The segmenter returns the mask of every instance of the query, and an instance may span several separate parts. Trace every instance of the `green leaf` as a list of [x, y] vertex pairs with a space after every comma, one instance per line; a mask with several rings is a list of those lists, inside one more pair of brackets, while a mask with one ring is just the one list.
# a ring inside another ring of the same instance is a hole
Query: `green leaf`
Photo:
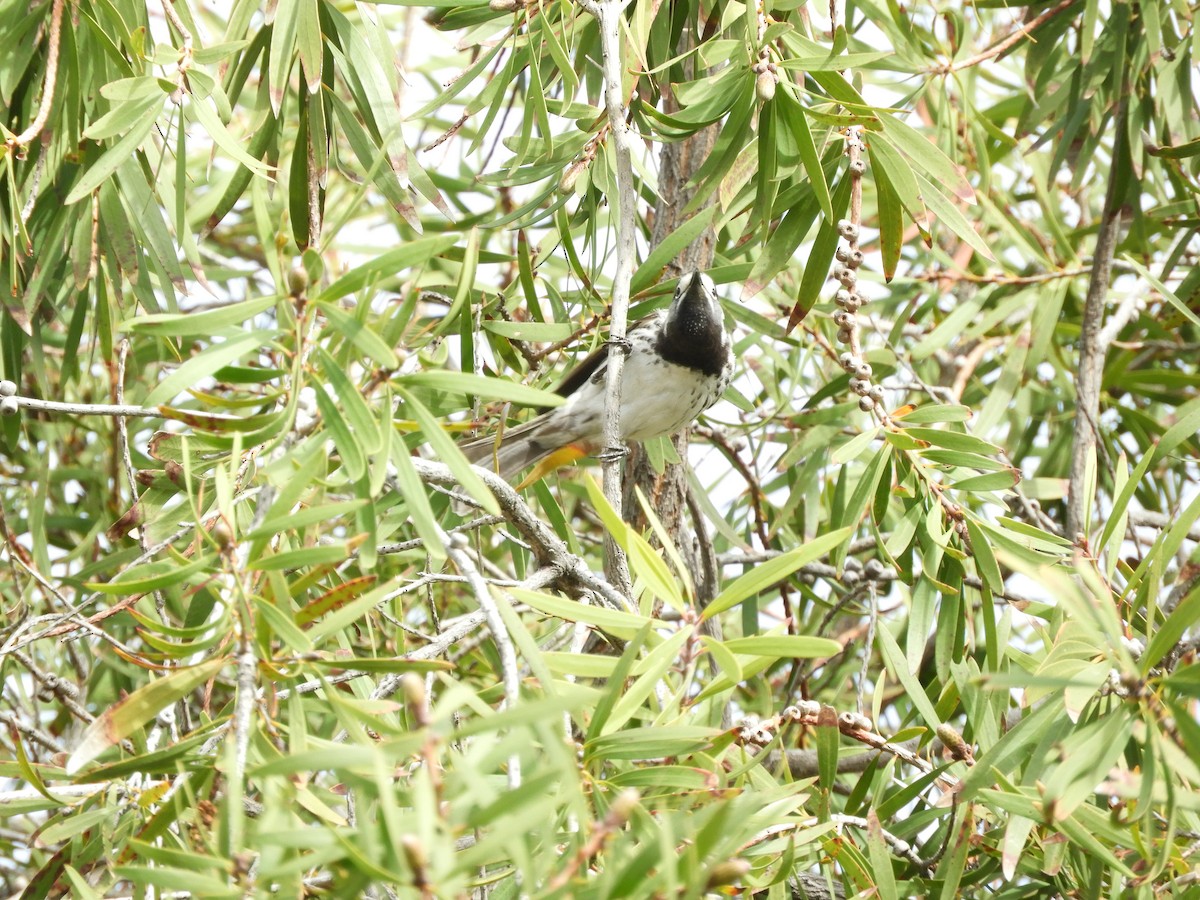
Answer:
[[700, 638], [706, 649], [712, 656], [723, 674], [731, 683], [736, 684], [741, 682], [745, 679], [743, 667], [736, 656], [723, 642], [709, 636], [705, 635]]
[[374, 330], [358, 318], [330, 303], [315, 301], [314, 306], [320, 308], [331, 324], [339, 333], [365, 354], [385, 369], [396, 369], [401, 364], [392, 347]]
[[691, 635], [691, 629], [684, 628], [667, 638], [643, 660], [643, 671], [631, 682], [627, 681], [603, 729], [603, 735], [615, 734], [637, 713], [655, 691], [664, 675], [677, 664], [682, 647]]
[[280, 516], [268, 518], [255, 528], [241, 536], [248, 540], [272, 536], [279, 533], [290, 532], [298, 533], [311, 525], [319, 523], [332, 523], [364, 506], [367, 501], [361, 500], [348, 500], [306, 507], [295, 511], [289, 509]]
[[877, 632], [880, 650], [888, 669], [904, 688], [906, 700], [912, 704], [931, 728], [937, 728], [941, 721], [918, 679], [910, 669], [904, 654], [887, 627], [880, 627]]
[[971, 543], [971, 549], [974, 556], [979, 574], [993, 593], [1002, 593], [1004, 584], [1004, 580], [984, 529], [968, 517], [966, 523]]
[[484, 330], [505, 338], [533, 342], [557, 342], [569, 338], [575, 329], [570, 323], [548, 322], [512, 322], [501, 320], [490, 320], [481, 323]]
[[716, 204], [702, 210], [685, 221], [652, 250], [640, 267], [633, 274], [630, 287], [631, 294], [635, 295], [639, 294], [658, 282], [666, 266], [676, 259], [704, 230], [710, 226], [717, 209]]
[[405, 408], [419, 425], [422, 434], [428, 441], [436, 459], [446, 464], [467, 493], [481, 504], [489, 514], [500, 515], [500, 509], [495, 497], [475, 472], [469, 462], [430, 411], [409, 392], [398, 386], [396, 391], [404, 400]]
[[297, 12], [297, 29], [296, 42], [303, 71], [303, 75], [309, 94], [316, 94], [321, 87], [323, 47], [317, 0], [301, 0]]
[[876, 187], [878, 208], [878, 227], [880, 235], [881, 258], [885, 282], [891, 282], [896, 272], [904, 239], [903, 228], [902, 205], [898, 194], [886, 169], [877, 166], [874, 170], [874, 179]]
[[339, 563], [350, 555], [350, 548], [345, 540], [313, 547], [307, 547], [270, 554], [247, 564], [248, 569], [260, 571], [278, 571], [295, 570], [306, 571], [318, 566]]
[[691, 726], [655, 726], [644, 728], [633, 728], [596, 738], [586, 743], [585, 752], [588, 757], [598, 759], [658, 759], [670, 757], [685, 757], [709, 746], [722, 734], [719, 729]]
[[485, 399], [506, 401], [529, 406], [552, 407], [561, 406], [566, 398], [552, 392], [534, 388], [504, 379], [487, 377], [470, 373], [441, 370], [432, 370], [403, 376], [398, 381], [403, 386], [445, 391], [449, 393], [480, 397]]
[[147, 109], [140, 120], [118, 141], [104, 152], [102, 156], [86, 168], [78, 181], [64, 199], [63, 204], [70, 205], [87, 196], [134, 156], [147, 138], [157, 122], [162, 103]]
[[143, 401], [143, 406], [153, 406], [169, 401], [188, 388], [194, 387], [207, 377], [211, 377], [223, 367], [232, 363], [254, 348], [260, 347], [274, 337], [276, 332], [264, 330], [238, 334], [219, 343], [212, 344], [185, 362], [155, 386]]
[[795, 323], [812, 308], [829, 278], [831, 264], [840, 238], [837, 228], [837, 219], [848, 206], [851, 190], [851, 179], [847, 176], [842, 179], [832, 198], [834, 217], [823, 219], [804, 263], [801, 282], [789, 321], [789, 327]]
[[190, 563], [182, 566], [175, 560], [163, 560], [145, 563], [125, 570], [115, 579], [109, 582], [89, 582], [84, 585], [89, 589], [103, 594], [118, 595], [142, 594], [183, 583], [195, 575], [208, 572], [212, 565], [214, 557], [210, 555], [203, 555]]
[[427, 489], [417, 473], [410, 456], [409, 451], [402, 441], [392, 441], [391, 459], [396, 470], [396, 484], [406, 502], [413, 525], [424, 545], [424, 550], [437, 560], [446, 559], [446, 551], [441, 538], [442, 533], [433, 514], [427, 493]]
[[[334, 442], [348, 479], [352, 482], [357, 482], [365, 475], [367, 463], [366, 451], [357, 438], [353, 429], [342, 413], [339, 403], [325, 391], [323, 386], [318, 385], [313, 391], [322, 420]], [[377, 432], [373, 435], [377, 441], [379, 437]]]
[[118, 326], [118, 330], [136, 334], [145, 334], [158, 337], [202, 336], [207, 337], [242, 324], [275, 307], [280, 298], [276, 294], [226, 305], [198, 313], [137, 315], [126, 319]]
[[938, 184], [943, 186], [954, 196], [970, 203], [975, 203], [974, 190], [955, 164], [930, 140], [894, 115], [882, 114], [879, 119], [883, 126], [883, 133], [917, 166]]
[[701, 618], [708, 619], [733, 607], [788, 577], [806, 564], [822, 558], [853, 534], [855, 527], [846, 527], [823, 535], [766, 562], [755, 566], [721, 591], [705, 609]]
[[332, 387], [347, 421], [355, 434], [361, 447], [368, 453], [375, 453], [381, 448], [382, 442], [378, 425], [358, 386], [350, 380], [343, 367], [322, 347], [318, 347], [315, 355], [319, 360], [326, 379], [326, 387]]
[[834, 656], [840, 653], [843, 648], [836, 640], [804, 635], [763, 635], [741, 638], [729, 639], [723, 642], [725, 649], [738, 655], [764, 656], [778, 658], [822, 658]]
[[321, 301], [333, 301], [395, 276], [402, 271], [420, 266], [432, 258], [443, 253], [458, 242], [457, 234], [447, 234], [411, 241], [377, 256], [340, 277], [316, 298]]
[[932, 445], [956, 451], [978, 454], [989, 457], [998, 456], [1002, 449], [989, 442], [968, 434], [940, 429], [917, 427], [909, 427], [904, 429], [909, 436]]
[[173, 669], [162, 677], [146, 684], [112, 706], [105, 709], [88, 726], [66, 765], [67, 772], [74, 774], [109, 748], [126, 738], [165, 708], [217, 674], [228, 663], [225, 658], [208, 660], [195, 666]]
[[1187, 630], [1200, 620], [1200, 585], [1197, 585], [1182, 599], [1166, 619], [1154, 632], [1144, 655], [1139, 661], [1143, 672], [1147, 672], [1161, 661], [1164, 656], [1177, 644]]
[[974, 226], [959, 209], [955, 202], [944, 195], [934, 184], [919, 175], [918, 180], [922, 190], [922, 196], [929, 211], [956, 236], [968, 244], [987, 260], [992, 262], [996, 261], [992, 250], [976, 230]]
[[[508, 590], [517, 599], [542, 612], [568, 621], [584, 623], [601, 629], [621, 638], [628, 639], [653, 620], [643, 616], [571, 600], [544, 593], [514, 587]], [[652, 637], [650, 642], [657, 643]]]
[[800, 158], [805, 170], [815, 198], [826, 219], [831, 221], [836, 219], [829, 188], [820, 154], [809, 126], [807, 111], [785, 91], [777, 91], [776, 99], [780, 104], [783, 119], [790, 127], [798, 148]]
[[269, 176], [276, 168], [262, 162], [244, 149], [248, 142], [247, 138], [233, 136], [228, 130], [208, 101], [199, 99], [194, 97], [188, 108], [216, 144], [236, 161], [255, 174], [261, 176]]
[[952, 481], [952, 487], [956, 490], [979, 493], [1010, 490], [1020, 482], [1020, 474], [1015, 470], [1007, 470], [971, 476]]

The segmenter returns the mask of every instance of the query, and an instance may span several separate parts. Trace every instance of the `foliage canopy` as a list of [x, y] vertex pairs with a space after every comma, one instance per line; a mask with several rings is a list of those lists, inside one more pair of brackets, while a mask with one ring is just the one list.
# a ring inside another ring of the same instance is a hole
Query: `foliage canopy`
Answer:
[[[0, 326], [2, 479], [1, 676], [0, 885], [33, 896], [327, 894], [338, 896], [699, 896], [717, 890], [784, 896], [1151, 897], [1200, 881], [1200, 490], [1200, 240], [1196, 9], [1183, 2], [976, 3], [968, 9], [849, 0], [829, 8], [801, 2], [335, 2], [0, 0], [0, 260], [9, 291]], [[663, 307], [683, 259], [700, 260], [721, 287], [739, 361], [735, 384], [685, 443], [659, 439], [644, 449], [656, 473], [687, 454], [685, 522], [667, 517], [655, 491], [627, 492], [623, 518], [583, 466], [515, 491], [465, 462], [455, 440], [549, 402], [568, 362], [603, 343], [609, 318]], [[603, 575], [605, 534], [625, 549], [633, 596]], [[632, 137], [632, 182], [617, 151]]]

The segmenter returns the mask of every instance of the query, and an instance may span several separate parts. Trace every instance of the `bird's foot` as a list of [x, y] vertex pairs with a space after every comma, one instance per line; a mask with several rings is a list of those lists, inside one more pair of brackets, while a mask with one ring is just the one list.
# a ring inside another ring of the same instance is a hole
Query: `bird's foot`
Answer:
[[620, 461], [629, 455], [629, 448], [625, 445], [606, 447], [597, 454], [597, 459], [603, 462], [614, 461]]
[[623, 337], [619, 338], [609, 337], [607, 343], [627, 358], [632, 350], [632, 344], [627, 338]]

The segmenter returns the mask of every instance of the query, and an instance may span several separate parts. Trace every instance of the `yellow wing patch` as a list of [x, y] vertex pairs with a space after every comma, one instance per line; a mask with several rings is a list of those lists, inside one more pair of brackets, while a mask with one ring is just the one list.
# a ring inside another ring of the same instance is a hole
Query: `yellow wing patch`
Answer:
[[581, 444], [568, 444], [554, 452], [537, 464], [529, 474], [516, 486], [516, 490], [522, 490], [563, 466], [571, 464], [588, 455], [588, 448]]

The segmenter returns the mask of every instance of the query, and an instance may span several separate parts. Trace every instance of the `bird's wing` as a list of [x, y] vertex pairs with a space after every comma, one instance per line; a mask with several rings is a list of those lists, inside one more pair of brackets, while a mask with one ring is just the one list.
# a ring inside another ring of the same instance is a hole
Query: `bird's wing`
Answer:
[[575, 392], [606, 364], [610, 344], [604, 342], [589, 354], [568, 373], [561, 383], [555, 389], [555, 393], [565, 397], [569, 396]]
[[[606, 341], [590, 353], [567, 374], [563, 380], [555, 389], [555, 393], [565, 397], [571, 395], [595, 375], [602, 374], [605, 370], [610, 344]], [[635, 322], [628, 328], [627, 335], [631, 335], [637, 330], [648, 327], [659, 318], [659, 313], [654, 313]]]

